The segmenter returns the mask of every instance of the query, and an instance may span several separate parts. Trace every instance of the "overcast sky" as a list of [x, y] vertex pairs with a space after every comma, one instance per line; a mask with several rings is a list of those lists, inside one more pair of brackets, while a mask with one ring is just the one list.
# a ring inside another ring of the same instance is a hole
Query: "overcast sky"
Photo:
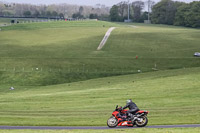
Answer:
[[[103, 4], [107, 6], [111, 6], [118, 3], [122, 1], [128, 1], [126, 0], [0, 0], [1, 1], [7, 2], [18, 3], [22, 3], [37, 4], [53, 4], [66, 3], [70, 4], [85, 5], [93, 5], [91, 6], [98, 4]], [[175, 0], [178, 1], [183, 1], [188, 2], [195, 1], [193, 0]], [[161, 0], [152, 0], [157, 2]], [[130, 0], [130, 2], [133, 1], [137, 1], [135, 0]], [[144, 1], [148, 1], [146, 0], [141, 0]], [[196, 1], [200, 1], [200, 0], [195, 0]]]

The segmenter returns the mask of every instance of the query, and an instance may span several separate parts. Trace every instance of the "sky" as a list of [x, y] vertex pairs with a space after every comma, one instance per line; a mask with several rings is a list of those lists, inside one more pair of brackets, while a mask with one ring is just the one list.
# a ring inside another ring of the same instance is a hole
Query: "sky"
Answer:
[[[93, 6], [97, 4], [103, 4], [107, 6], [111, 6], [118, 3], [122, 1], [129, 1], [127, 0], [0, 0], [1, 1], [15, 3], [21, 3], [36, 4], [54, 4], [65, 3], [69, 4], [84, 5], [88, 5]], [[200, 0], [175, 0], [178, 1], [190, 2], [195, 1], [200, 1]], [[135, 1], [137, 0], [129, 0], [130, 2]], [[152, 0], [157, 2], [161, 0]], [[141, 0], [144, 1], [148, 1], [146, 0]]]

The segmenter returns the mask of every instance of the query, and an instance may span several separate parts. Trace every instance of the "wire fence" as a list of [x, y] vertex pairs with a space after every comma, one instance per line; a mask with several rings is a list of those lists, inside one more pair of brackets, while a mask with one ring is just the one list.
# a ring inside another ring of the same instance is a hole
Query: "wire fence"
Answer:
[[56, 84], [68, 83], [86, 80], [90, 79], [106, 77], [113, 76], [125, 75], [130, 74], [141, 73], [142, 71], [131, 70], [121, 69], [87, 69], [73, 68], [65, 69], [57, 68], [59, 69], [51, 68], [27, 68], [23, 67], [25, 68], [0, 68], [0, 84], [16, 86], [16, 85], [29, 86], [53, 85]]
[[3, 67], [5, 68], [0, 68], [0, 72], [12, 72], [10, 73], [17, 72], [22, 72], [20, 73], [27, 72], [41, 72], [58, 73], [62, 72], [67, 73], [140, 73], [143, 71], [140, 69], [122, 69], [124, 68], [120, 69], [96, 69], [80, 68], [44, 68], [40, 67], [40, 68], [38, 67], [34, 68], [36, 67], [28, 68], [24, 67], [20, 68], [12, 67], [14, 68], [9, 68]]
[[12, 19], [15, 21], [8, 23], [0, 24], [0, 27], [10, 26], [13, 25], [20, 24], [35, 23], [50, 22], [66, 21], [97, 21], [97, 19], [75, 19], [71, 18], [65, 19], [31, 19], [19, 20], [15, 18], [16, 19]]

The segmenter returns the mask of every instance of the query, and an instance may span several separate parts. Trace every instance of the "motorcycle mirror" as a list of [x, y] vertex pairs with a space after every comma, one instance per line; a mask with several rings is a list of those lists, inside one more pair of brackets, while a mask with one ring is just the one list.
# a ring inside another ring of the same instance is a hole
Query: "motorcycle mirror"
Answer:
[[117, 110], [118, 106], [118, 104], [116, 107]]

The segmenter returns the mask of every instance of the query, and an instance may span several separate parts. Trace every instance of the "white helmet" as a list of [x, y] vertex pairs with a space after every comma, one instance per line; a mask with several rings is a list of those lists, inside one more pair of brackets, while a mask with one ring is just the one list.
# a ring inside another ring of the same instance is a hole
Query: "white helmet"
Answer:
[[132, 101], [133, 100], [129, 99], [125, 102], [128, 104], [132, 102]]

